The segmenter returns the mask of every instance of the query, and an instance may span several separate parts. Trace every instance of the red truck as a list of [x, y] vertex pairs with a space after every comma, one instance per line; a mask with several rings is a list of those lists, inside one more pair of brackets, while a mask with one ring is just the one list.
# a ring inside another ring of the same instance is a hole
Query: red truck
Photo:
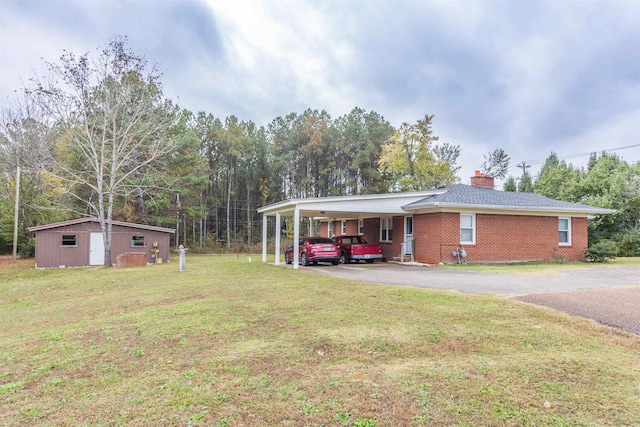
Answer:
[[364, 260], [368, 263], [373, 263], [376, 259], [380, 259], [383, 257], [380, 245], [367, 243], [365, 239], [361, 236], [351, 236], [346, 235], [342, 236], [338, 236], [333, 239], [336, 244], [340, 247], [341, 254], [340, 259], [340, 263], [346, 264], [353, 260], [357, 261]]

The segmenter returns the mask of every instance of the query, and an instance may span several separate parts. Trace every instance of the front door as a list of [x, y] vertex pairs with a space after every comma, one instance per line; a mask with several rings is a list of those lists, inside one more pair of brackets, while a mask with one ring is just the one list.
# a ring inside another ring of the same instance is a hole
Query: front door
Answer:
[[91, 232], [90, 235], [89, 258], [89, 265], [103, 265], [104, 261], [105, 253], [104, 240], [102, 232]]
[[413, 216], [405, 216], [404, 227], [404, 252], [407, 256], [413, 254]]

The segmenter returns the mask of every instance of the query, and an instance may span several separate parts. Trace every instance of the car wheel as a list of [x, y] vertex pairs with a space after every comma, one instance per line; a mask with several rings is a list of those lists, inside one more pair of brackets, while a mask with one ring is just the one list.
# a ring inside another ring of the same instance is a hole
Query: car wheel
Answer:
[[303, 266], [308, 266], [309, 264], [306, 254], [307, 253], [302, 253], [301, 256], [301, 262]]
[[291, 264], [292, 262], [292, 261], [288, 253], [285, 253], [285, 263], [287, 264]]
[[343, 252], [340, 257], [339, 262], [342, 264], [347, 264], [348, 262], [347, 257], [346, 259], [346, 254]]
[[333, 260], [332, 263], [332, 265], [338, 265], [339, 263], [339, 261], [337, 260]]

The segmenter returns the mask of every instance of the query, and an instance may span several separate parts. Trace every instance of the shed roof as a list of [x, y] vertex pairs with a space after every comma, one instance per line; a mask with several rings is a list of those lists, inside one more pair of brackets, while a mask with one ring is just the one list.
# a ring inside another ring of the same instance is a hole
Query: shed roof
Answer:
[[[36, 226], [28, 228], [28, 232], [34, 232], [67, 226], [91, 222], [94, 223], [99, 223], [98, 219], [94, 217], [87, 217], [78, 219]], [[164, 232], [173, 234], [176, 231], [173, 229], [155, 226], [116, 221], [112, 221], [112, 224], [115, 225], [137, 229]]]

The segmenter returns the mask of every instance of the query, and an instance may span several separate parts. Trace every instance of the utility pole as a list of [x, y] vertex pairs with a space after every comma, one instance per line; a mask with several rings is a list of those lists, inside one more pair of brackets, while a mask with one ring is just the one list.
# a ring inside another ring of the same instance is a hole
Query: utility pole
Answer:
[[180, 238], [179, 234], [180, 232], [180, 210], [181, 206], [180, 199], [180, 195], [181, 194], [177, 193], [176, 194], [177, 214], [175, 240], [175, 244], [176, 248], [179, 248], [179, 244]]
[[13, 247], [13, 261], [17, 261], [17, 249], [18, 227], [19, 201], [20, 191], [19, 192], [20, 186], [20, 167], [18, 164], [16, 174], [16, 192], [14, 212], [14, 224]]
[[523, 171], [523, 175], [527, 173], [526, 170], [532, 166], [528, 165], [524, 160], [521, 164], [517, 165], [517, 167], [522, 169]]

